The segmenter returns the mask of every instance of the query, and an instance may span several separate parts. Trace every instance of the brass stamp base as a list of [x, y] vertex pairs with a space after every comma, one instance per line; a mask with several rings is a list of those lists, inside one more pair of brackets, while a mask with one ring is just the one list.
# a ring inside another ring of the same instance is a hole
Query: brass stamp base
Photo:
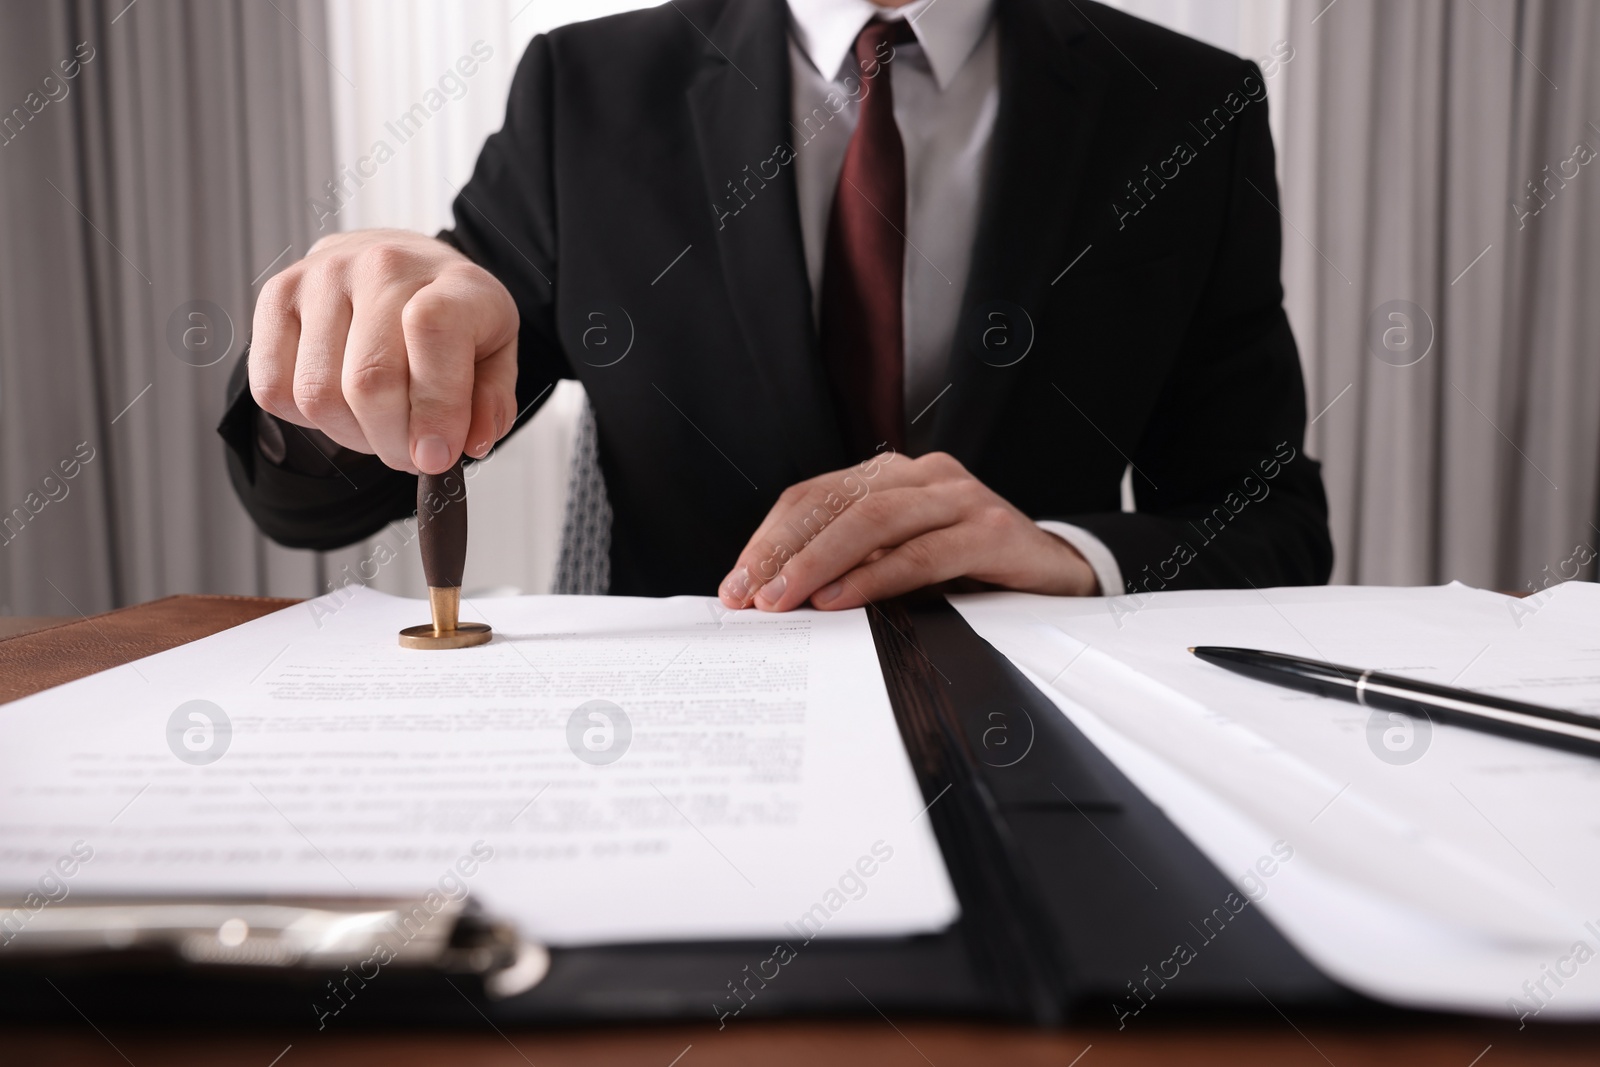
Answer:
[[399, 635], [399, 644], [405, 648], [427, 650], [442, 650], [470, 647], [490, 642], [492, 635], [491, 627], [485, 623], [459, 623], [460, 588], [433, 587], [429, 591], [433, 623], [404, 628]]
[[437, 631], [431, 623], [404, 628], [399, 634], [399, 644], [405, 648], [427, 650], [442, 650], [463, 648], [488, 643], [492, 637], [492, 628], [485, 623], [460, 623], [454, 630]]

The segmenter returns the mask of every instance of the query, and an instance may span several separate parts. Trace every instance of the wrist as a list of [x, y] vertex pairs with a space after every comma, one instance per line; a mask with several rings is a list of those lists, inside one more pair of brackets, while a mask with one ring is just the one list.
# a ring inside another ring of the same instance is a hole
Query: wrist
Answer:
[[1051, 548], [1046, 561], [1046, 575], [1038, 591], [1062, 596], [1101, 596], [1100, 581], [1094, 568], [1082, 552], [1066, 538], [1055, 532], [1042, 527], [1035, 527]]

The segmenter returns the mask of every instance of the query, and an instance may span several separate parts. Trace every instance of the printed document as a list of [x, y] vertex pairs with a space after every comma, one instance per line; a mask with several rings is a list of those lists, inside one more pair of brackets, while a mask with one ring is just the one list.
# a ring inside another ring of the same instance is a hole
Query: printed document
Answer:
[[0, 707], [0, 890], [26, 892], [66, 857], [92, 857], [48, 878], [73, 892], [290, 893], [470, 892], [533, 938], [553, 945], [694, 939], [905, 935], [943, 930], [959, 910], [894, 718], [864, 612], [730, 613], [708, 598], [526, 597], [468, 600], [461, 616], [495, 628], [491, 644], [448, 652], [400, 649], [397, 630], [429, 620], [427, 604], [352, 587], [154, 656]]

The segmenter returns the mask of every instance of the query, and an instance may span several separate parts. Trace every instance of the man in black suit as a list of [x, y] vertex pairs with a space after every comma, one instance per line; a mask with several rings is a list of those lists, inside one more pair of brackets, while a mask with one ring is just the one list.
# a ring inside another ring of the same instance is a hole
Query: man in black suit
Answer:
[[[1302, 453], [1305, 393], [1279, 285], [1280, 226], [1263, 78], [1258, 66], [1086, 0], [677, 0], [662, 7], [566, 27], [533, 40], [518, 67], [503, 129], [489, 139], [455, 206], [456, 228], [437, 237], [375, 230], [328, 237], [264, 287], [223, 430], [240, 499], [266, 533], [289, 546], [336, 548], [414, 509], [416, 474], [482, 455], [533, 411], [557, 378], [579, 377], [593, 405], [612, 520], [611, 593], [710, 593], [734, 608], [848, 607], [952, 578], [1057, 595], [1325, 582], [1332, 556], [1318, 464]], [[1137, 511], [1121, 511], [1120, 481], [1130, 467]]]

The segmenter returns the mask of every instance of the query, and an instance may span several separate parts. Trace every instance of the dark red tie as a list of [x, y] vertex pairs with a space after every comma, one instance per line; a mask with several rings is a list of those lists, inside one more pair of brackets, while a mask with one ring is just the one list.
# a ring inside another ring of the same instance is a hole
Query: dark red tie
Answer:
[[903, 288], [906, 216], [906, 173], [903, 143], [894, 117], [889, 65], [894, 47], [916, 39], [907, 21], [872, 20], [858, 35], [854, 50], [863, 85], [857, 125], [846, 152], [830, 215], [822, 281], [821, 348], [852, 455], [867, 457], [884, 442], [898, 451], [905, 449]]

